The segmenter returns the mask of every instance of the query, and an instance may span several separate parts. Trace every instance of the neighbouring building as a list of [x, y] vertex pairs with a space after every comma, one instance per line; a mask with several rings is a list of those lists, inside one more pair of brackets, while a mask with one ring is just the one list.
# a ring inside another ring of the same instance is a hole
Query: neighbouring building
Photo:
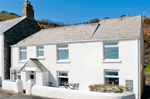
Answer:
[[37, 23], [33, 18], [34, 18], [34, 13], [33, 8], [27, 0], [26, 1], [25, 5], [24, 3], [23, 13], [23, 17], [13, 19], [5, 21], [0, 22], [0, 86], [2, 81], [2, 80], [6, 79], [10, 79], [10, 74], [11, 58], [11, 50], [10, 45], [12, 45], [18, 43], [18, 41], [19, 41], [31, 35], [40, 30], [40, 28]]
[[53, 87], [57, 87], [61, 85], [61, 83], [79, 83], [79, 90], [89, 90], [89, 85], [96, 84], [101, 84], [105, 83], [110, 84], [115, 84], [124, 86], [128, 86], [130, 90], [136, 94], [136, 99], [140, 99], [144, 89], [144, 78], [145, 74], [144, 61], [144, 43], [142, 23], [142, 18], [141, 14], [136, 16], [128, 16], [120, 18], [108, 19], [101, 20], [99, 23], [68, 26], [66, 26], [57, 28], [43, 29], [28, 37], [11, 46], [11, 66], [10, 73], [12, 82], [16, 81], [17, 78], [20, 78], [23, 82], [23, 88], [25, 89], [27, 81], [31, 79], [34, 81], [35, 85], [42, 86], [48, 86], [51, 81]]

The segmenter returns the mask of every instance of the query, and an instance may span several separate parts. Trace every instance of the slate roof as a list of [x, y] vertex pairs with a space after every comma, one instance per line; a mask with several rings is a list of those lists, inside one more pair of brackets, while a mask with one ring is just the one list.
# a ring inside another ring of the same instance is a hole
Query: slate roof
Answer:
[[28, 17], [25, 16], [23, 17], [17, 18], [4, 21], [0, 22], [0, 34], [2, 34], [6, 32], [8, 30], [13, 27], [20, 22], [26, 18]]
[[36, 67], [42, 72], [49, 71], [39, 60], [34, 58], [30, 58], [26, 63], [20, 70], [20, 71], [26, 66], [28, 66], [31, 67], [29, 66], [34, 67], [35, 66]]
[[139, 38], [140, 36], [140, 34], [142, 26], [141, 27], [142, 23], [141, 15], [137, 15], [139, 16], [129, 16], [121, 18], [117, 18], [113, 19], [102, 20], [98, 23], [100, 23], [100, 25], [95, 34], [92, 38], [92, 40], [99, 39], [103, 39], [107, 40], [112, 39], [124, 39], [135, 38]]
[[[40, 31], [22, 40], [13, 46], [18, 46], [35, 45], [44, 44], [61, 43], [78, 42], [91, 41], [117, 39], [117, 40], [124, 39], [139, 38], [140, 36], [141, 28], [142, 24], [141, 15], [136, 15], [138, 16], [129, 16], [121, 18], [107, 19], [101, 20], [99, 23], [100, 24], [98, 28], [98, 23], [91, 24], [76, 25], [70, 26], [59, 27], [57, 28], [43, 29]], [[95, 31], [97, 32], [94, 32]]]

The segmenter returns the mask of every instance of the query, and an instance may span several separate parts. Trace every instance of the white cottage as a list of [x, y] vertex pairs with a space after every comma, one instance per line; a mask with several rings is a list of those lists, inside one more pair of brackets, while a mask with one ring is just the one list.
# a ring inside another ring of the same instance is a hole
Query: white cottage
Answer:
[[[129, 16], [120, 18], [108, 19], [101, 20], [99, 23], [68, 26], [61, 27], [57, 28], [43, 29], [21, 41], [16, 44], [11, 46], [11, 67], [10, 71], [11, 79], [14, 82], [18, 76], [22, 80], [25, 88], [25, 83], [30, 79], [34, 79], [35, 85], [44, 86], [48, 86], [51, 81], [53, 87], [57, 87], [61, 85], [61, 83], [79, 83], [79, 90], [89, 90], [89, 85], [96, 84], [101, 84], [105, 83], [112, 84], [116, 84], [120, 85], [127, 86], [136, 94], [136, 98], [140, 99], [144, 89], [144, 78], [145, 74], [144, 63], [144, 45], [142, 25], [142, 18], [141, 14], [136, 16]], [[15, 73], [15, 71], [19, 71]]]

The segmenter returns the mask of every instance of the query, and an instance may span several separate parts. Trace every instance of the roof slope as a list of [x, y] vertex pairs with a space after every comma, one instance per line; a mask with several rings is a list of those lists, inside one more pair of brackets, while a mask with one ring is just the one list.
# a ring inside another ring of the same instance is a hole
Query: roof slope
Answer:
[[122, 39], [135, 38], [140, 37], [141, 27], [141, 15], [137, 15], [139, 16], [129, 16], [121, 18], [117, 18], [113, 19], [102, 20], [98, 23], [100, 23], [100, 25], [95, 34], [92, 38], [92, 40], [99, 39], [103, 39], [107, 40], [112, 39]]
[[[74, 42], [91, 41], [102, 40], [123, 39], [138, 38], [140, 37], [141, 27], [142, 22], [141, 19], [141, 15], [136, 15], [138, 16], [129, 16], [121, 18], [107, 19], [101, 20], [99, 23], [99, 28], [97, 23], [93, 24], [88, 24], [78, 25], [68, 26], [56, 28], [44, 29], [23, 40], [19, 42], [15, 45], [12, 46], [16, 46], [33, 45], [46, 44], [55, 43]], [[95, 33], [93, 32], [96, 31]], [[97, 28], [98, 26], [98, 30]]]
[[46, 71], [50, 71], [37, 59], [30, 58], [26, 63], [20, 70], [20, 71], [24, 69], [23, 68], [27, 66], [28, 67], [37, 67], [41, 72]]
[[79, 25], [68, 26], [60, 27], [56, 28], [44, 29], [36, 33], [21, 41], [16, 44], [17, 45], [28, 45], [43, 44], [54, 43], [69, 42], [73, 42], [85, 40], [89, 40], [92, 35], [98, 24], [96, 22], [95, 24], [91, 24]]
[[13, 19], [0, 22], [0, 34], [2, 34], [17, 24], [26, 18], [26, 16], [22, 17]]

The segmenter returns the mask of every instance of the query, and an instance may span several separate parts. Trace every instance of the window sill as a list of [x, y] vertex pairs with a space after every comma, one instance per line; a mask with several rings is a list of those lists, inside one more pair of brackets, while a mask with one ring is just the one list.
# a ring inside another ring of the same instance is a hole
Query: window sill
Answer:
[[45, 60], [45, 58], [43, 57], [37, 57], [37, 59], [41, 60]]
[[22, 60], [18, 61], [18, 63], [26, 63], [28, 61], [26, 60]]
[[102, 63], [121, 63], [121, 60], [117, 59], [115, 60], [103, 60]]
[[70, 60], [59, 60], [57, 61], [55, 62], [57, 63], [70, 63]]

